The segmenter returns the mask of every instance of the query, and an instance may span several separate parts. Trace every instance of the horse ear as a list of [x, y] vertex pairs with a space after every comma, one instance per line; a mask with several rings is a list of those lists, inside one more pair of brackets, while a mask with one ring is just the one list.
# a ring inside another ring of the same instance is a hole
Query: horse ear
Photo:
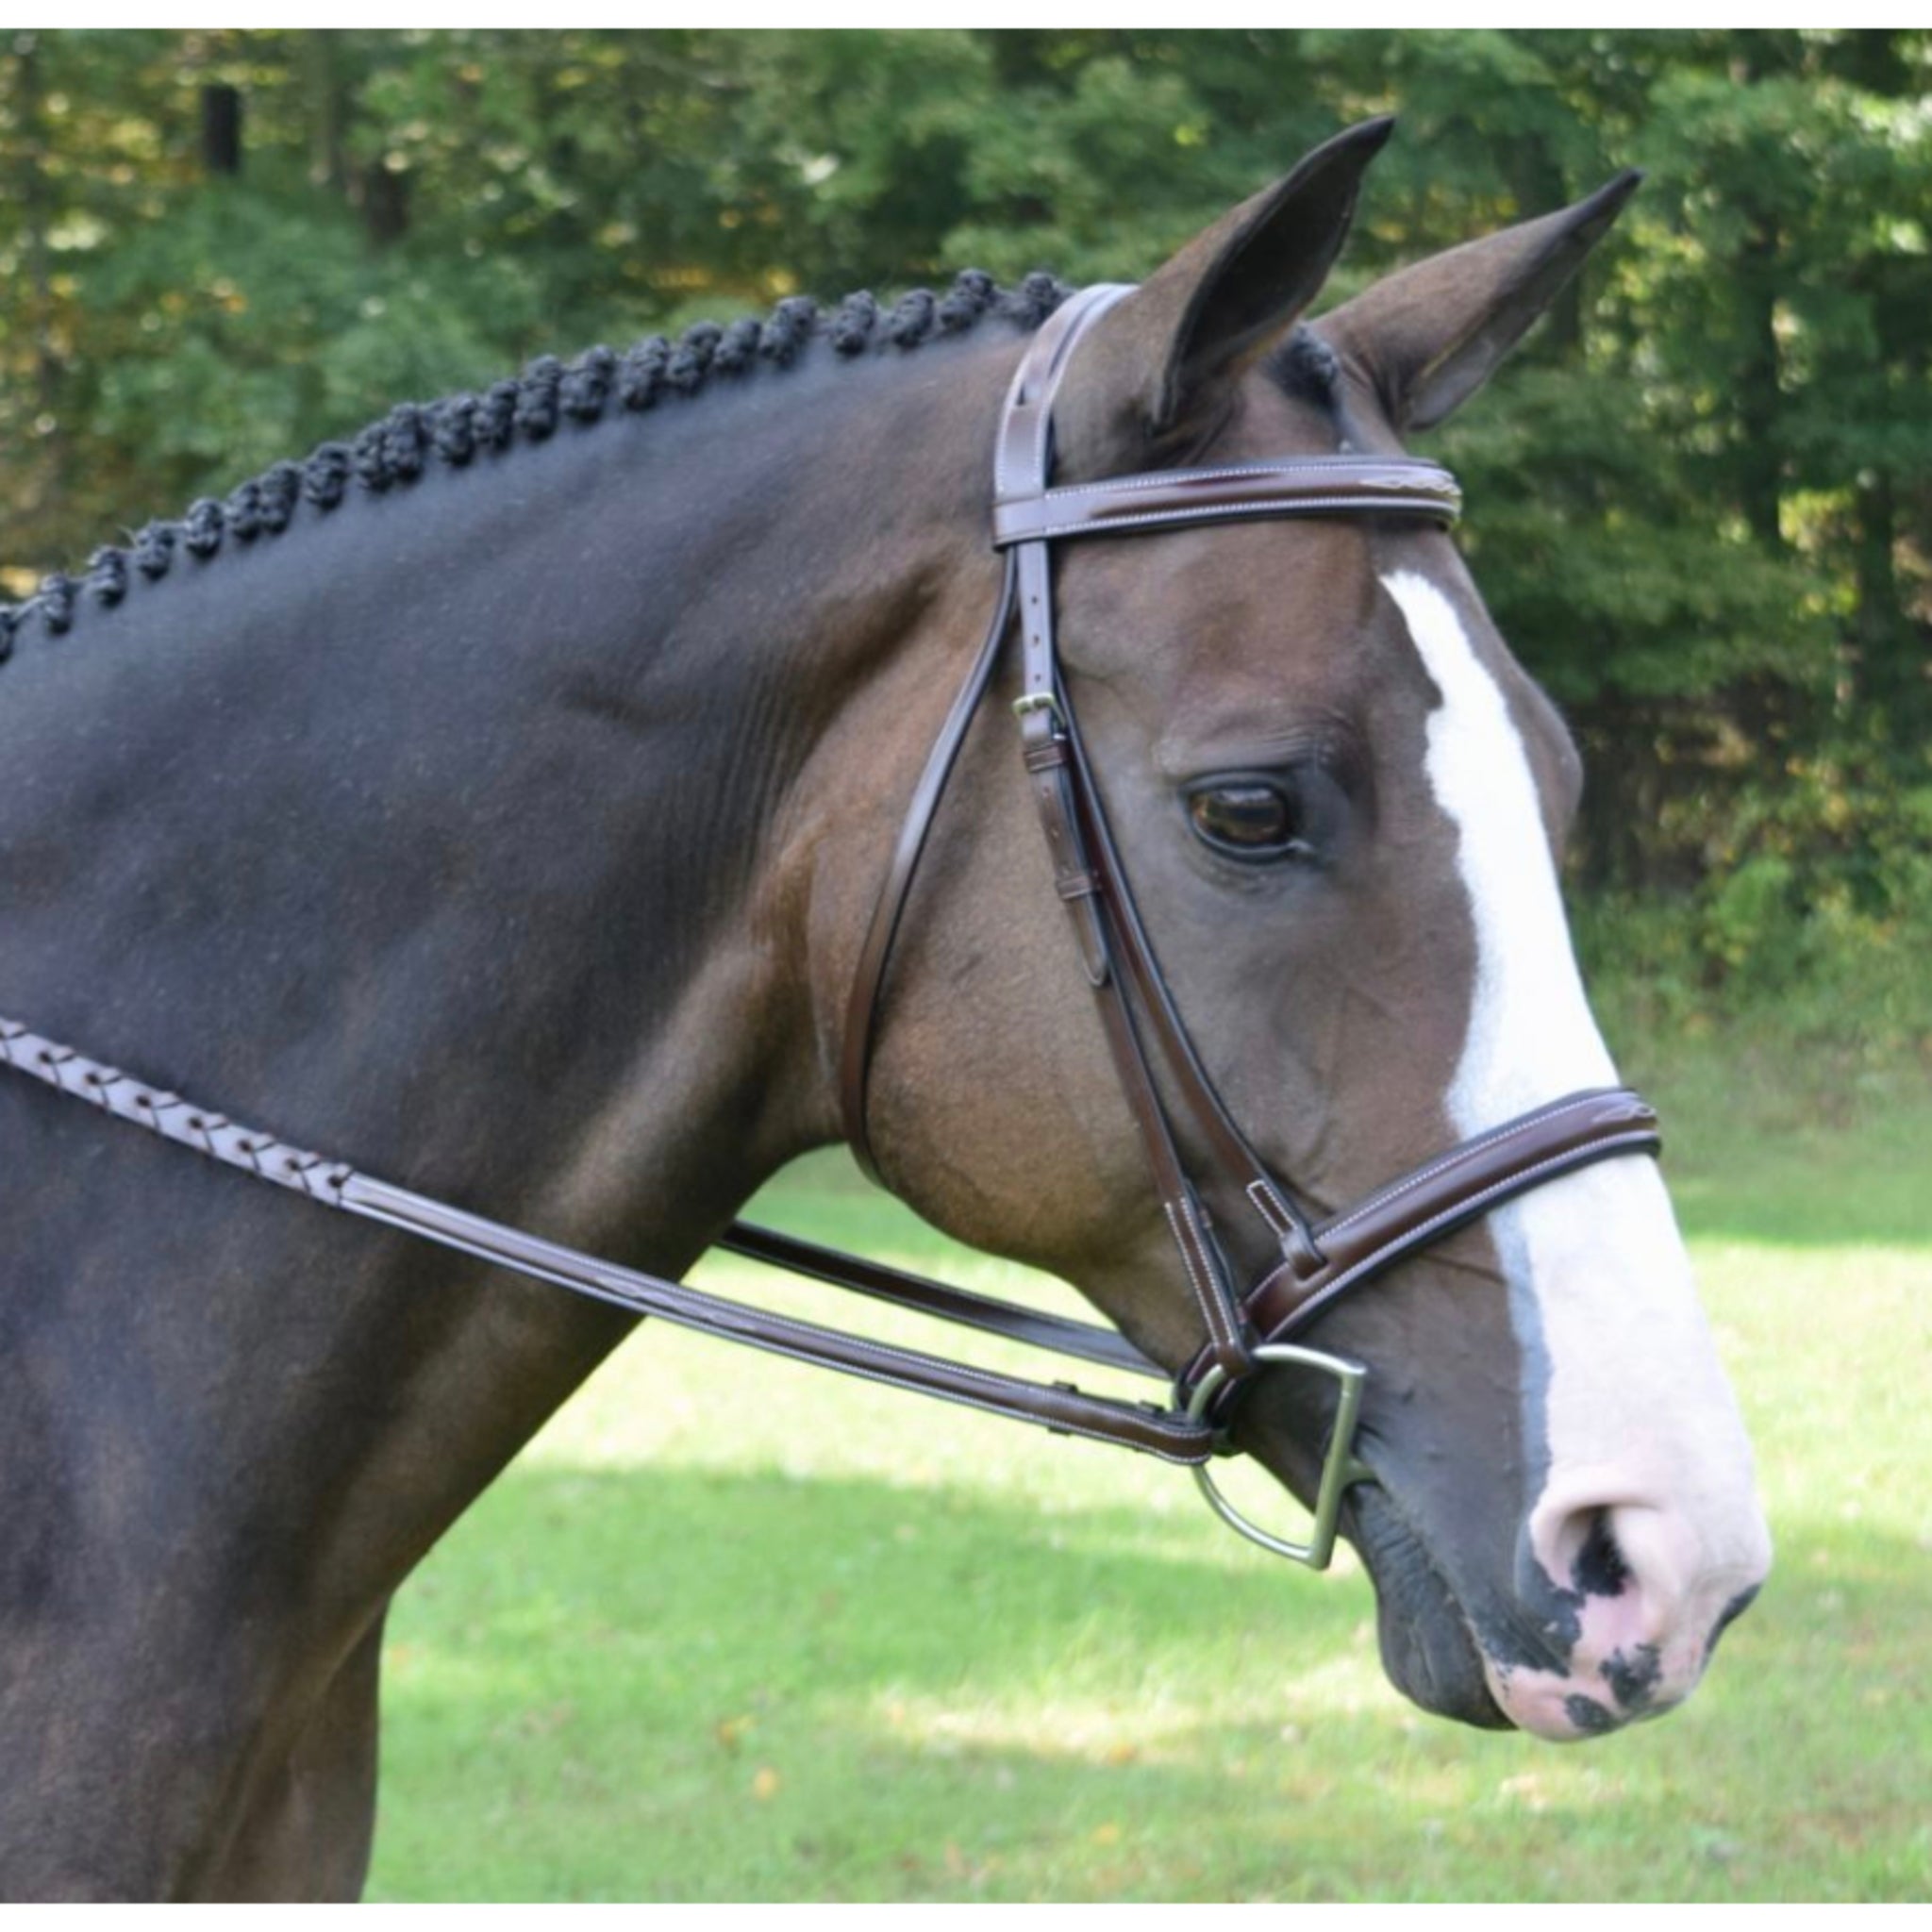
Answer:
[[1627, 170], [1588, 198], [1570, 208], [1451, 250], [1391, 275], [1317, 321], [1313, 330], [1368, 375], [1397, 430], [1424, 430], [1446, 417], [1482, 384], [1565, 284], [1609, 226], [1643, 176]]
[[1392, 130], [1393, 121], [1384, 117], [1348, 128], [1313, 151], [1289, 175], [1230, 211], [1189, 242], [1103, 321], [1082, 358], [1101, 393], [1126, 399], [1148, 436], [1159, 438], [1191, 418], [1257, 355], [1288, 329], [1323, 285], [1349, 227], [1361, 175]]

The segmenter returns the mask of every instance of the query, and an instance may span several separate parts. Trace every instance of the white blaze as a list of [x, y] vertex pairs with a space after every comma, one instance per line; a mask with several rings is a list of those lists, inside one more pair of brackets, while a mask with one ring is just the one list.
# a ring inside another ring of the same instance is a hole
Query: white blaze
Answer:
[[[1489, 1221], [1510, 1284], [1512, 1317], [1527, 1359], [1546, 1366], [1541, 1412], [1524, 1419], [1548, 1448], [1548, 1482], [1530, 1517], [1536, 1554], [1565, 1587], [1591, 1508], [1621, 1508], [1624, 1540], [1639, 1543], [1654, 1587], [1709, 1600], [1712, 1619], [1735, 1592], [1757, 1581], [1768, 1556], [1742, 1426], [1704, 1323], [1682, 1242], [1655, 1161], [1618, 1157], [1542, 1186], [1496, 1211]], [[1404, 571], [1383, 578], [1442, 698], [1427, 721], [1426, 774], [1437, 799], [1458, 831], [1457, 864], [1474, 916], [1476, 971], [1466, 1041], [1446, 1099], [1454, 1129], [1466, 1138], [1580, 1088], [1616, 1084], [1613, 1066], [1582, 991], [1529, 761], [1498, 684], [1481, 662], [1451, 601], [1427, 578]], [[1624, 1631], [1618, 1641], [1659, 1641], [1678, 1695], [1696, 1678], [1709, 1620], [1679, 1633]]]

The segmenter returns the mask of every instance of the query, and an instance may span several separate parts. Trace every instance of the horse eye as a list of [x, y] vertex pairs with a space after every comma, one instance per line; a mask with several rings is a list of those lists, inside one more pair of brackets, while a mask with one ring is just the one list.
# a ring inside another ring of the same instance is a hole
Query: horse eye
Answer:
[[1194, 831], [1209, 845], [1241, 859], [1264, 860], [1307, 854], [1310, 848], [1303, 836], [1302, 816], [1296, 796], [1278, 783], [1246, 779], [1202, 785], [1188, 794], [1188, 808]]

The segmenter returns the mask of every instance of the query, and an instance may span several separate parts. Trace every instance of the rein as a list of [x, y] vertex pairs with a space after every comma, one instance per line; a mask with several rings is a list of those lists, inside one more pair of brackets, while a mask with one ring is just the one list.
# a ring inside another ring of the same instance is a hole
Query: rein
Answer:
[[[1451, 525], [1462, 502], [1453, 476], [1416, 458], [1329, 457], [1155, 473], [1052, 488], [1052, 404], [1081, 336], [1128, 290], [1104, 285], [1073, 296], [1028, 342], [1003, 410], [996, 458], [992, 541], [1006, 559], [998, 608], [913, 792], [862, 947], [847, 1008], [840, 1089], [846, 1136], [863, 1168], [880, 1177], [866, 1122], [867, 1074], [893, 944], [936, 810], [1018, 610], [1024, 686], [1016, 706], [1025, 768], [1078, 953], [1181, 1264], [1201, 1315], [1205, 1344], [1174, 1382], [1172, 1403], [1138, 1402], [991, 1372], [743, 1306], [529, 1234], [279, 1141], [0, 1017], [0, 1063], [212, 1158], [339, 1209], [625, 1309], [812, 1363], [1192, 1467], [1212, 1507], [1251, 1541], [1320, 1569], [1330, 1559], [1344, 1488], [1373, 1475], [1354, 1456], [1355, 1424], [1367, 1368], [1294, 1340], [1340, 1296], [1516, 1195], [1591, 1161], [1659, 1149], [1656, 1114], [1624, 1088], [1574, 1093], [1464, 1142], [1320, 1223], [1312, 1223], [1249, 1145], [1203, 1069], [1159, 971], [1117, 851], [1057, 660], [1051, 545], [1257, 517], [1398, 516]], [[1205, 1465], [1225, 1452], [1232, 1403], [1263, 1366], [1291, 1361], [1331, 1377], [1337, 1396], [1308, 1541], [1291, 1543], [1247, 1523], [1216, 1491]], [[1164, 1382], [1170, 1374], [1114, 1330], [989, 1298], [741, 1222], [716, 1244], [742, 1257], [1027, 1345]], [[1149, 1045], [1202, 1141], [1222, 1191], [1246, 1200], [1275, 1258], [1243, 1292], [1168, 1117]]]

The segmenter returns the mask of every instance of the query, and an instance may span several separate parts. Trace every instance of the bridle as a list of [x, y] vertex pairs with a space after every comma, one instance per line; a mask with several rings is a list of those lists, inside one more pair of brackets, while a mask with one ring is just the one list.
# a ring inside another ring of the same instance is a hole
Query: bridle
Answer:
[[[1660, 1146], [1655, 1114], [1624, 1089], [1578, 1092], [1476, 1138], [1315, 1227], [1247, 1141], [1201, 1065], [1157, 961], [1119, 856], [1058, 660], [1052, 563], [1055, 542], [1141, 534], [1244, 519], [1382, 515], [1452, 525], [1463, 500], [1453, 475], [1429, 460], [1347, 455], [1146, 473], [1053, 488], [1054, 402], [1082, 338], [1131, 288], [1103, 284], [1077, 292], [1038, 331], [1010, 383], [995, 458], [994, 545], [1007, 558], [1000, 606], [916, 787], [864, 944], [846, 1013], [841, 1096], [846, 1140], [873, 1178], [881, 1179], [867, 1124], [868, 1074], [890, 955], [938, 804], [1017, 609], [1023, 644], [1021, 694], [1014, 705], [1026, 769], [1055, 875], [1116, 1071], [1208, 1340], [1175, 1379], [1176, 1407], [1192, 1419], [1224, 1424], [1235, 1400], [1263, 1364], [1292, 1361], [1334, 1379], [1338, 1399], [1307, 1544], [1286, 1543], [1239, 1516], [1198, 1464], [1203, 1492], [1233, 1526], [1266, 1547], [1323, 1568], [1331, 1553], [1341, 1490], [1367, 1472], [1353, 1460], [1353, 1430], [1366, 1371], [1360, 1364], [1298, 1344], [1293, 1339], [1341, 1294], [1519, 1192], [1593, 1160]], [[1183, 1160], [1148, 1051], [1149, 1044], [1206, 1149], [1219, 1195], [1246, 1200], [1279, 1257], [1245, 1295], [1236, 1293], [1227, 1252]]]
[[[918, 781], [865, 937], [847, 1008], [840, 1091], [846, 1137], [863, 1167], [879, 1176], [867, 1122], [868, 1075], [894, 941], [946, 782], [1018, 615], [1022, 640], [1022, 692], [1015, 704], [1026, 773], [1082, 968], [1204, 1330], [1204, 1345], [1174, 1379], [1172, 1404], [1141, 1403], [1010, 1376], [754, 1308], [594, 1257], [397, 1186], [234, 1122], [0, 1017], [0, 1063], [221, 1161], [338, 1208], [608, 1303], [817, 1364], [1191, 1466], [1209, 1502], [1231, 1525], [1264, 1547], [1321, 1569], [1332, 1554], [1343, 1490], [1373, 1475], [1354, 1456], [1355, 1428], [1367, 1368], [1296, 1340], [1339, 1297], [1509, 1199], [1584, 1164], [1660, 1148], [1656, 1114], [1625, 1088], [1575, 1092], [1470, 1140], [1316, 1224], [1254, 1152], [1202, 1067], [1160, 972], [1121, 863], [1057, 658], [1051, 546], [1248, 518], [1388, 516], [1451, 525], [1460, 511], [1460, 490], [1441, 467], [1415, 458], [1340, 456], [1145, 473], [1084, 484], [1052, 487], [1053, 404], [1081, 337], [1128, 290], [1102, 285], [1072, 296], [1029, 341], [1008, 395], [997, 440], [992, 540], [1006, 560], [998, 608]], [[1308, 1541], [1291, 1543], [1247, 1522], [1216, 1489], [1206, 1464], [1226, 1452], [1233, 1405], [1264, 1367], [1291, 1362], [1331, 1378], [1337, 1390]], [[985, 1297], [738, 1222], [717, 1242], [727, 1251], [1026, 1344], [1162, 1381], [1169, 1374], [1114, 1330]], [[1245, 1200], [1270, 1242], [1271, 1263], [1244, 1292], [1180, 1150], [1149, 1046], [1207, 1154], [1216, 1195]]]

